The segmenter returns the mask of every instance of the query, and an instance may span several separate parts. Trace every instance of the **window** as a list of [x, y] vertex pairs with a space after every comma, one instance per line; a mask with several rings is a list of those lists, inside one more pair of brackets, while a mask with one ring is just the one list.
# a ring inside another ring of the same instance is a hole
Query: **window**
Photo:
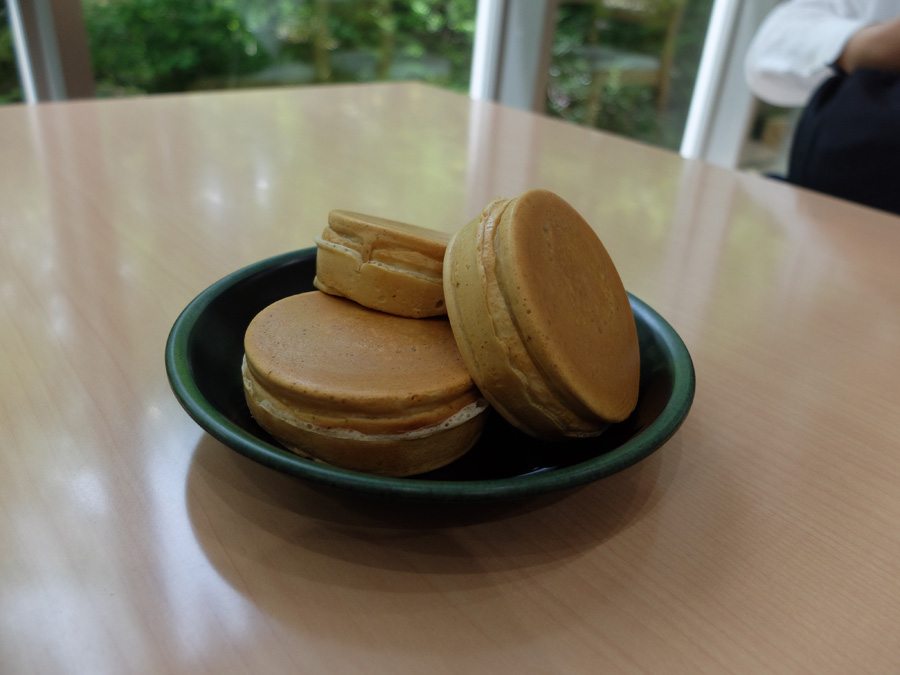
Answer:
[[461, 91], [468, 90], [475, 22], [476, 0], [307, 0], [212, 0], [200, 4], [192, 0], [82, 0], [98, 95], [119, 95], [262, 86], [383, 80], [420, 80]]
[[0, 104], [8, 103], [21, 102], [24, 98], [17, 67], [14, 42], [9, 20], [8, 6], [4, 3], [0, 8]]
[[714, 0], [594, 0], [590, 2], [560, 2], [557, 9], [546, 90], [545, 110], [548, 114], [676, 150], [680, 146]]
[[[754, 105], [740, 68], [743, 51], [762, 16], [777, 0], [515, 0], [167, 0], [6, 0], [4, 7], [14, 7], [27, 78], [24, 95], [28, 102], [86, 97], [314, 83], [414, 79], [629, 136], [724, 166], [738, 166]], [[0, 73], [16, 74], [6, 59], [0, 32]], [[18, 96], [16, 85], [0, 95]]]
[[739, 168], [767, 174], [786, 175], [789, 152], [795, 126], [801, 112], [800, 108], [783, 108], [757, 100], [755, 114], [745, 143], [741, 153]]

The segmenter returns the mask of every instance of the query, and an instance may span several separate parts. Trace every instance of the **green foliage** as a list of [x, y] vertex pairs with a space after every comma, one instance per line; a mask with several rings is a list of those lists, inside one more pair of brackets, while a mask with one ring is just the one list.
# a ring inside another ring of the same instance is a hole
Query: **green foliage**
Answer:
[[[465, 92], [469, 82], [477, 0], [82, 0], [99, 94], [153, 93], [256, 85], [417, 79]], [[614, 75], [606, 81], [594, 81], [583, 47], [588, 44], [621, 47], [640, 52], [656, 49], [665, 35], [665, 26], [625, 24], [593, 3], [561, 3], [559, 10], [546, 112], [559, 117], [676, 149], [686, 118], [713, 0], [687, 0], [677, 34], [668, 105], [659, 113], [653, 88], [624, 83]], [[0, 102], [21, 98], [4, 5], [0, 8]], [[682, 0], [653, 0], [657, 5]]]
[[381, 79], [420, 79], [463, 91], [467, 90], [474, 32], [475, 0], [203, 0], [84, 0], [84, 13], [91, 44], [95, 75], [101, 90], [114, 93], [180, 91], [193, 88], [214, 88], [255, 84], [361, 81]]
[[[474, 34], [475, 0], [357, 0], [350, 2], [323, 2], [327, 9], [324, 25], [318, 28], [326, 34], [330, 67], [328, 82], [338, 82], [395, 79], [418, 79], [463, 91], [467, 90]], [[297, 29], [293, 40], [283, 42], [278, 57], [313, 63], [316, 40], [314, 35]], [[317, 3], [304, 3], [301, 8], [307, 12]], [[307, 18], [296, 23], [308, 26], [312, 23]]]
[[615, 73], [606, 81], [595, 81], [590, 64], [584, 53], [583, 46], [592, 43], [640, 53], [658, 53], [665, 36], [665, 27], [661, 25], [638, 25], [618, 20], [615, 16], [599, 11], [590, 3], [561, 5], [555, 37], [546, 111], [552, 115], [673, 149], [679, 145], [687, 115], [713, 0], [686, 0], [674, 44], [674, 55], [668, 100], [664, 110], [658, 112], [656, 93], [651, 86], [622, 83]]
[[243, 25], [241, 17], [222, 3], [214, 1], [198, 2], [191, 0], [85, 0], [84, 13], [98, 90], [102, 92], [173, 92], [188, 90], [201, 75], [207, 77], [226, 77], [257, 70], [267, 63], [265, 55], [260, 53], [255, 38]]
[[6, 4], [0, 7], [0, 104], [18, 102], [23, 101], [23, 94], [19, 82], [11, 32], [9, 25]]

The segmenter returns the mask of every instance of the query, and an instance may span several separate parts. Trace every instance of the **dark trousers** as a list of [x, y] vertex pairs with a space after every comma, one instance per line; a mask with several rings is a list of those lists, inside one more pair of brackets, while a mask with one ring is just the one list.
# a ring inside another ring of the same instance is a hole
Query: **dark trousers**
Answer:
[[792, 147], [787, 178], [791, 183], [873, 207], [900, 214], [900, 75], [883, 71], [862, 69], [849, 74], [838, 73], [823, 84], [813, 96], [798, 122]]

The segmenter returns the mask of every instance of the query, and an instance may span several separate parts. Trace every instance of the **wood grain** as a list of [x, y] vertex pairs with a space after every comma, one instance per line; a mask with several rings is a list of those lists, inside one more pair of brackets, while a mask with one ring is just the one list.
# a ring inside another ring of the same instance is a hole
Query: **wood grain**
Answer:
[[[319, 672], [714, 673], [888, 673], [900, 670], [900, 351], [895, 347], [900, 328], [899, 219], [748, 174], [727, 171], [607, 135], [417, 84], [270, 90], [0, 108], [0, 418], [5, 443], [0, 456], [0, 658], [3, 673]], [[415, 508], [354, 498], [312, 487], [239, 457], [204, 433], [184, 414], [168, 388], [163, 362], [164, 339], [182, 307], [213, 281], [253, 261], [310, 245], [336, 207], [454, 232], [496, 195], [513, 196], [533, 186], [558, 191], [597, 229], [629, 289], [664, 315], [682, 335], [694, 359], [699, 387], [691, 414], [674, 438], [645, 462], [585, 488], [528, 502], [479, 508]]]

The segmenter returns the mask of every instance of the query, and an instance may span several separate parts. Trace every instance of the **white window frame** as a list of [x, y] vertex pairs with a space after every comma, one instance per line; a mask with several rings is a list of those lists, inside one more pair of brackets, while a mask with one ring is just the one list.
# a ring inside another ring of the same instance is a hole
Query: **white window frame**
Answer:
[[93, 97], [94, 93], [94, 83], [87, 38], [80, 0], [7, 0], [10, 21], [20, 78], [26, 102], [31, 103]]

